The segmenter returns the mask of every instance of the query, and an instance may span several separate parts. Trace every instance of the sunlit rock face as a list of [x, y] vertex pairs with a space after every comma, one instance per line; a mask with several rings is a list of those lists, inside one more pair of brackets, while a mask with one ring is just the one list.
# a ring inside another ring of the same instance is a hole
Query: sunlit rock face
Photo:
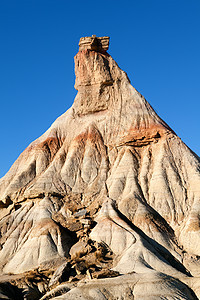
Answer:
[[[54, 122], [47, 132], [28, 146], [15, 162], [9, 171], [0, 181], [0, 197], [1, 203], [0, 214], [1, 244], [0, 257], [2, 274], [17, 274], [41, 268], [45, 269], [54, 268], [64, 261], [72, 259], [70, 253], [86, 261], [93, 259], [93, 265], [99, 265], [98, 246], [101, 244], [112, 253], [109, 264], [103, 263], [101, 267], [105, 274], [120, 274], [116, 278], [97, 279], [99, 270], [93, 270], [87, 261], [87, 270], [69, 274], [65, 281], [73, 277], [88, 276], [94, 283], [82, 283], [79, 289], [69, 288], [62, 299], [71, 299], [76, 296], [83, 299], [121, 299], [123, 293], [127, 299], [196, 299], [200, 293], [200, 285], [198, 268], [200, 252], [200, 160], [156, 113], [147, 101], [131, 84], [127, 76], [108, 53], [109, 38], [92, 36], [80, 39], [80, 48], [75, 58], [75, 72], [76, 76], [75, 87], [78, 91], [77, 95], [71, 108]], [[124, 281], [124, 291], [120, 286]], [[102, 291], [102, 285], [107, 287]]]

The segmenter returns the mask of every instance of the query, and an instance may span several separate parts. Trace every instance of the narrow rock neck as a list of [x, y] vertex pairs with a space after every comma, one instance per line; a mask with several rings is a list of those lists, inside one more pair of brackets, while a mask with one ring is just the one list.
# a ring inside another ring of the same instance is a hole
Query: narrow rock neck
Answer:
[[110, 95], [113, 83], [115, 79], [112, 73], [110, 64], [112, 60], [108, 53], [102, 53], [94, 51], [88, 50], [79, 51], [75, 57], [75, 74], [76, 76], [75, 87], [78, 91], [78, 94], [75, 100], [78, 114], [83, 115], [103, 110], [108, 109], [110, 101]]

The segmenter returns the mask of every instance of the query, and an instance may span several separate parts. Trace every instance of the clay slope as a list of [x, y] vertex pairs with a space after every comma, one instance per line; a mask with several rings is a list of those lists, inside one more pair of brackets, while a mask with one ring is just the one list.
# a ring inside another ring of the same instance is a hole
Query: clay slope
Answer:
[[[5, 274], [18, 274], [29, 272], [15, 278], [14, 284], [23, 289], [23, 278], [29, 278], [31, 271], [35, 274], [32, 278], [32, 285], [38, 292], [34, 299], [49, 299], [64, 292], [63, 299], [122, 299], [122, 294], [129, 299], [195, 299], [200, 293], [200, 284], [198, 268], [200, 252], [199, 216], [200, 212], [200, 160], [156, 113], [140, 93], [132, 87], [126, 74], [106, 51], [108, 47], [108, 38], [93, 38], [81, 39], [80, 50], [75, 57], [76, 88], [78, 92], [72, 107], [54, 122], [47, 132], [31, 144], [20, 156], [8, 172], [0, 181], [0, 214], [1, 246], [0, 255], [2, 278], [10, 280]], [[49, 281], [56, 267], [67, 262], [63, 277], [52, 284]], [[54, 289], [50, 290], [64, 280], [68, 286]], [[76, 288], [76, 282], [87, 277], [90, 283], [81, 281]], [[117, 278], [94, 279], [113, 276]], [[36, 269], [41, 275], [36, 275]], [[123, 282], [123, 289], [119, 286]]]

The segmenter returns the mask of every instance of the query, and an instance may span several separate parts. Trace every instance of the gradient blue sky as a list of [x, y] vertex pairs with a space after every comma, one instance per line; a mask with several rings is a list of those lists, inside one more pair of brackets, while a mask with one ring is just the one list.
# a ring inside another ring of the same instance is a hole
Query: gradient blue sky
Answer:
[[109, 52], [117, 62], [122, 69], [126, 71], [134, 87], [141, 92], [157, 112], [173, 129], [191, 149], [200, 155], [199, 123], [200, 101], [200, 0], [137, 0], [109, 1], [25, 0], [0, 0], [0, 88], [1, 110], [0, 126], [1, 130], [0, 161], [0, 177], [4, 175], [23, 150], [35, 139], [45, 132], [56, 118], [68, 109], [72, 105], [76, 92], [74, 88], [74, 65], [73, 58], [78, 50], [78, 42], [80, 37], [95, 34], [99, 36], [107, 35], [111, 37]]

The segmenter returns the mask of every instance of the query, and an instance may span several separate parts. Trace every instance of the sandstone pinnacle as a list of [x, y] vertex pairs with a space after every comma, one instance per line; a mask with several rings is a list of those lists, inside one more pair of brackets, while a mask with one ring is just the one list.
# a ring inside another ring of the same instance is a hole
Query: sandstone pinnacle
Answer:
[[[8, 172], [0, 181], [0, 213], [1, 247], [0, 254], [2, 278], [6, 278], [20, 288], [26, 283], [29, 288], [31, 279], [41, 299], [54, 299], [55, 295], [62, 294], [62, 299], [122, 299], [165, 299], [197, 299], [200, 295], [199, 267], [200, 245], [200, 228], [199, 224], [200, 206], [200, 159], [182, 141], [176, 134], [156, 113], [149, 103], [131, 84], [126, 73], [122, 70], [108, 53], [109, 37], [92, 37], [80, 38], [79, 51], [75, 57], [75, 87], [78, 92], [71, 108], [56, 120], [44, 134], [29, 145], [19, 157]], [[79, 282], [76, 288], [75, 280]]]

